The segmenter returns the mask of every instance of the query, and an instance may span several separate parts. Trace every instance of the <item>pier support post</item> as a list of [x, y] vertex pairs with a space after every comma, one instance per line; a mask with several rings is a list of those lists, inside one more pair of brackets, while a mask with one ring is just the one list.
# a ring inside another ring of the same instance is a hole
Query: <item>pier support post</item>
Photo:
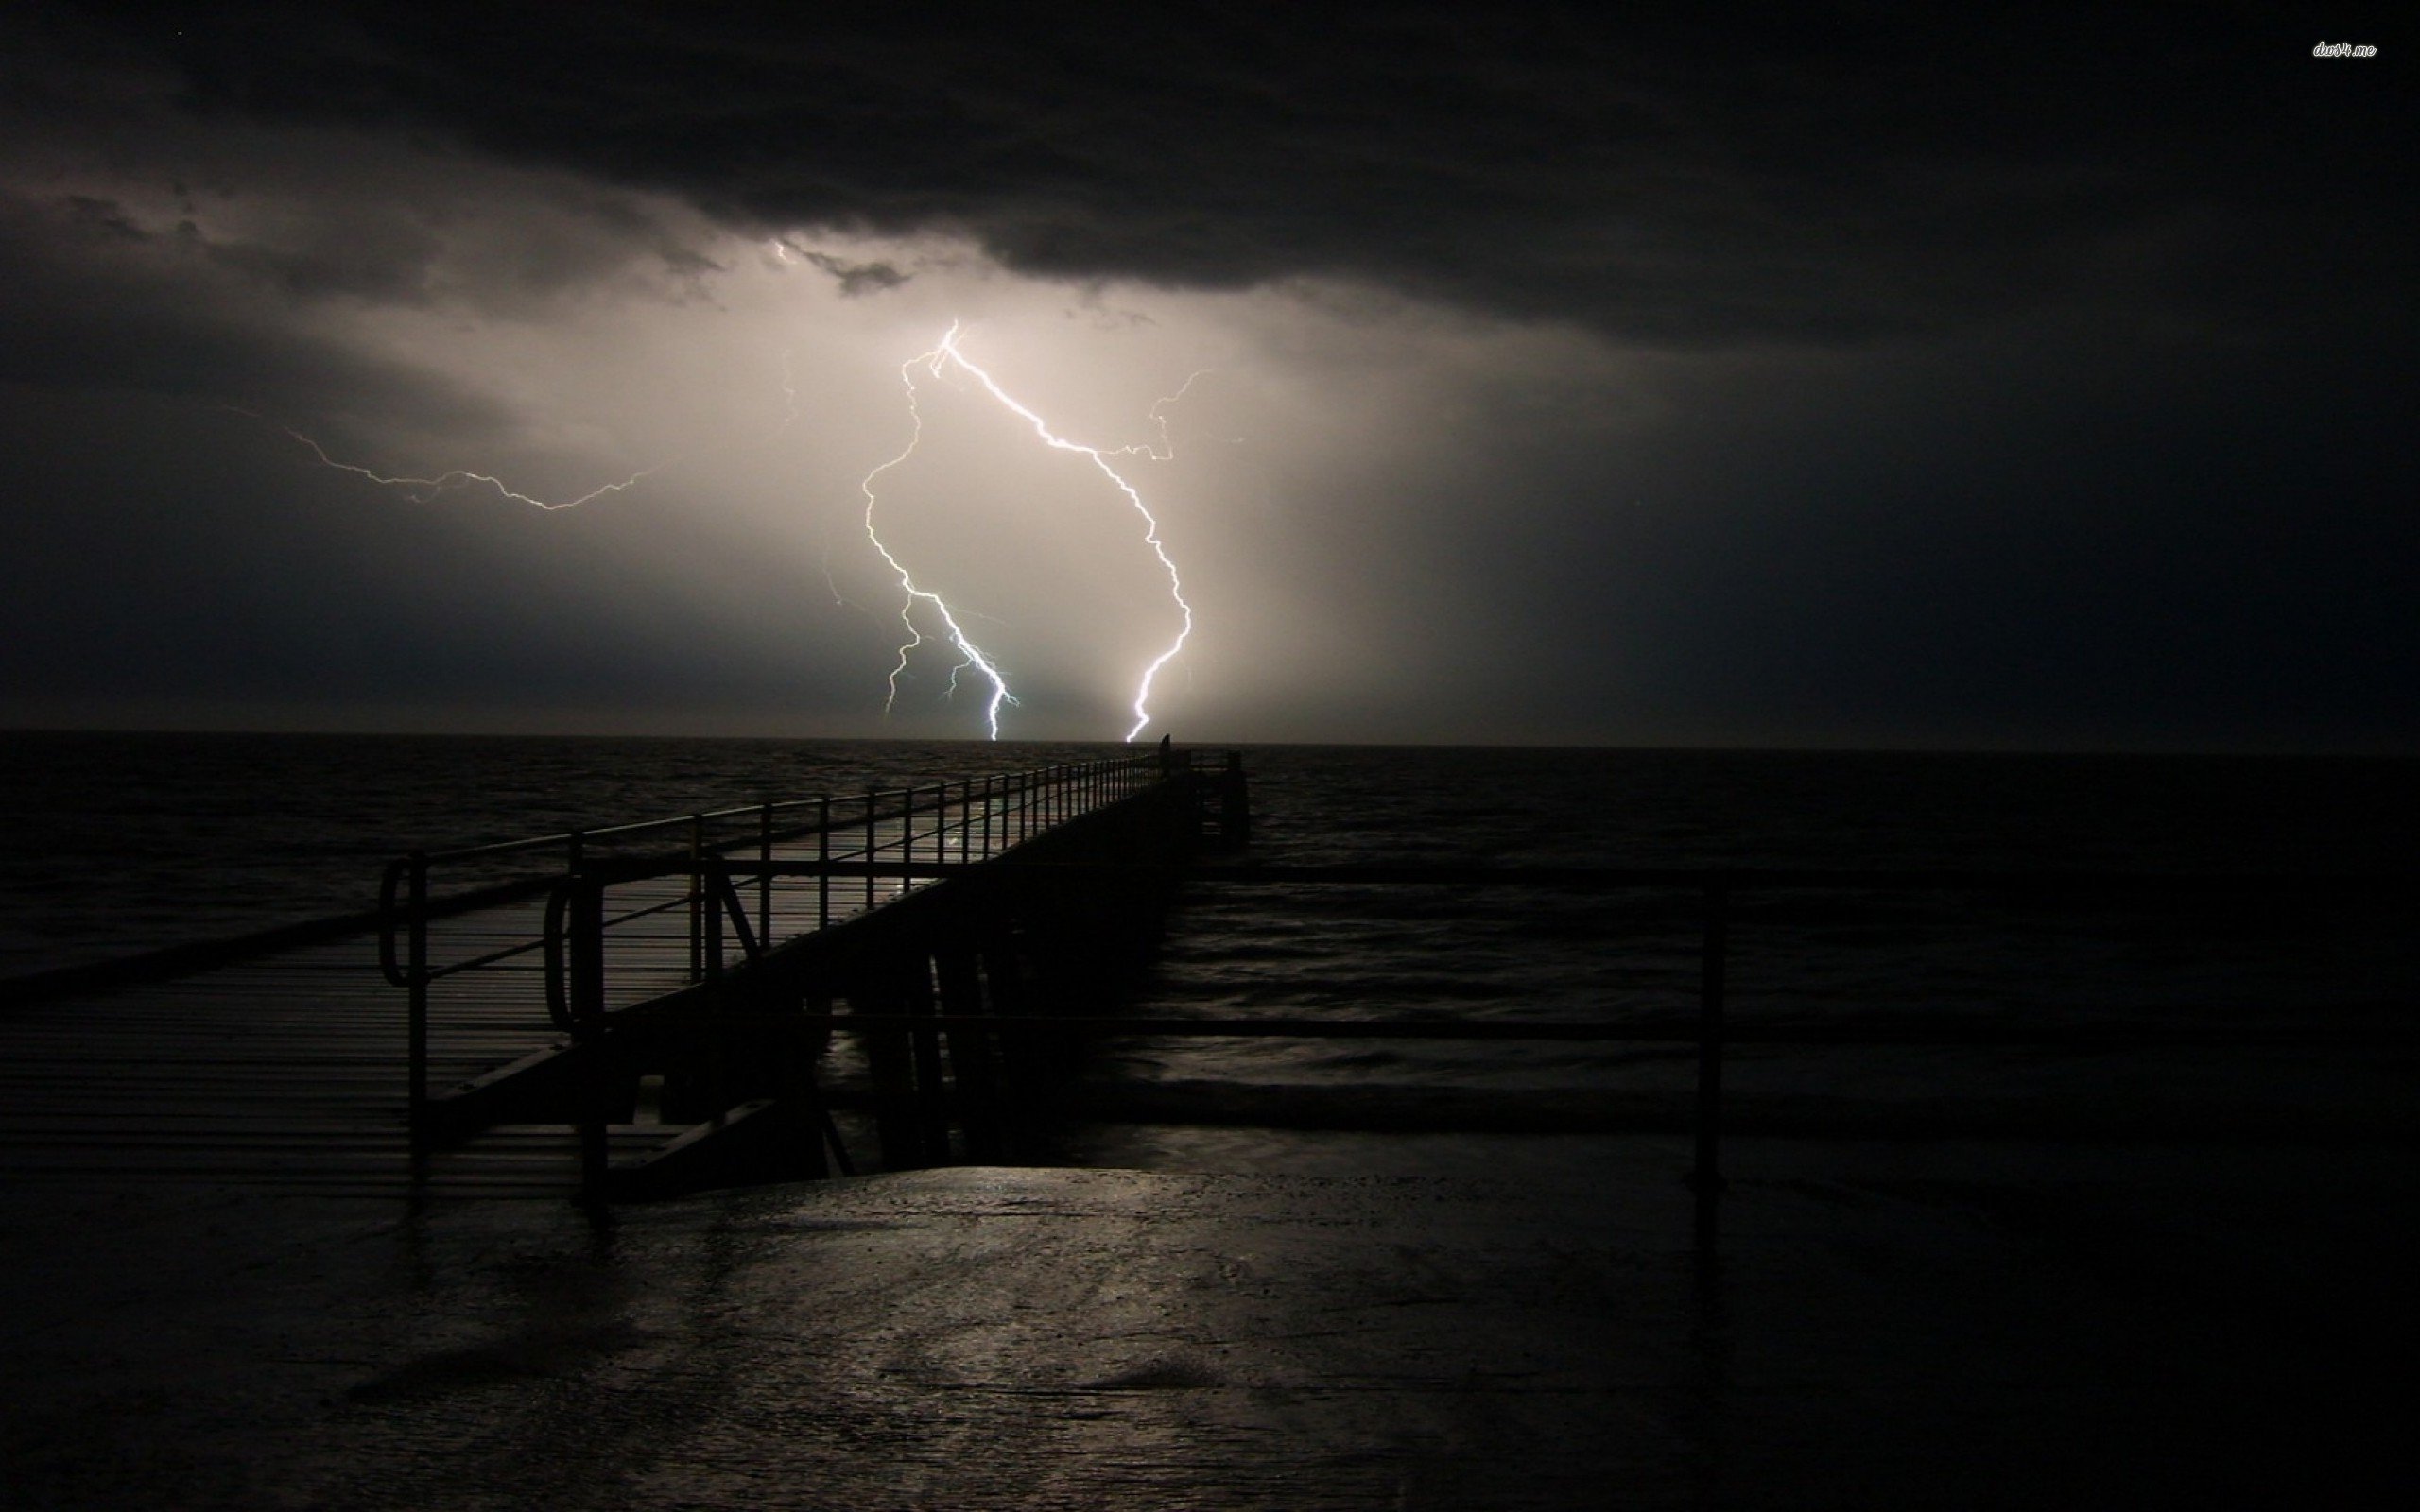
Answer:
[[[948, 1063], [958, 1103], [959, 1122], [964, 1135], [966, 1159], [980, 1163], [999, 1160], [1004, 1144], [991, 1033], [981, 1028], [959, 1025], [947, 1030]], [[986, 1012], [976, 950], [970, 932], [953, 932], [953, 937], [942, 943], [935, 958], [942, 1012], [951, 1017], [978, 1015]]]
[[[879, 1160], [884, 1169], [909, 1169], [923, 1165], [923, 1143], [916, 1117], [914, 1057], [909, 1035], [903, 1030], [883, 1028], [859, 1035], [867, 1063]], [[869, 963], [848, 994], [853, 1012], [887, 1017], [907, 1013], [905, 964]]]
[[[922, 1149], [918, 1164], [945, 1165], [950, 1159], [949, 1112], [943, 1072], [942, 1031], [938, 1025], [919, 1024], [910, 1031], [913, 1048], [914, 1078], [914, 1123], [917, 1145]], [[915, 1018], [931, 1018], [938, 1012], [933, 983], [934, 961], [927, 945], [920, 944], [909, 953], [905, 988], [907, 1011]]]
[[1251, 828], [1248, 791], [1241, 751], [1228, 751], [1225, 758], [1225, 766], [1220, 778], [1220, 835], [1222, 850], [1240, 850], [1249, 844]]

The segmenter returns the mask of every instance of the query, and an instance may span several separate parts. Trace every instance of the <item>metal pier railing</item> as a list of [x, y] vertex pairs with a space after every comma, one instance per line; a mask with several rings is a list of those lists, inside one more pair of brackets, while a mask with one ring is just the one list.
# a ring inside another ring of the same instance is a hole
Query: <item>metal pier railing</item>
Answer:
[[565, 933], [559, 914], [566, 880], [597, 870], [645, 874], [646, 881], [617, 890], [612, 915], [589, 922], [613, 953], [616, 1007], [701, 981], [714, 968], [727, 923], [753, 952], [895, 901], [928, 879], [927, 867], [970, 865], [1004, 854], [1065, 822], [1131, 796], [1176, 770], [1190, 770], [1194, 753], [1159, 751], [1059, 764], [984, 778], [776, 801], [399, 857], [386, 868], [379, 895], [379, 963], [386, 981], [408, 993], [406, 1089], [411, 1126], [423, 1127], [437, 1075], [482, 1072], [504, 1057], [502, 1038], [569, 1027], [567, 1006], [543, 984], [562, 981], [562, 964], [545, 958]]

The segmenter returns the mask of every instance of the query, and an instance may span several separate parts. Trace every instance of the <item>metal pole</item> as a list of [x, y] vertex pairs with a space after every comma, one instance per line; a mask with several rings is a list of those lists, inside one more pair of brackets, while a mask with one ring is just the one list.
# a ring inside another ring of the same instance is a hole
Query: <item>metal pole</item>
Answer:
[[689, 854], [690, 981], [702, 980], [704, 972], [703, 925], [705, 920], [702, 861], [704, 842], [704, 818], [701, 814], [692, 815]]
[[827, 794], [819, 797], [818, 852], [818, 930], [830, 926], [831, 918], [831, 879], [830, 872], [832, 827], [831, 799]]
[[407, 984], [408, 988], [407, 1113], [410, 1142], [416, 1164], [427, 1149], [429, 1000], [427, 885], [428, 863], [424, 852], [414, 851], [409, 858]]
[[769, 799], [761, 808], [759, 858], [762, 868], [759, 874], [759, 908], [758, 939], [761, 946], [769, 948], [772, 937], [770, 923], [772, 883], [771, 864], [774, 804]]
[[873, 906], [875, 886], [873, 868], [875, 857], [875, 816], [879, 796], [877, 790], [869, 787], [865, 799], [863, 859], [867, 868], [865, 876], [864, 905], [868, 910]]
[[1715, 875], [1704, 884], [1699, 1019], [1699, 1066], [1694, 1130], [1695, 1162], [1690, 1178], [1696, 1195], [1695, 1213], [1698, 1246], [1703, 1256], [1711, 1257], [1716, 1238], [1717, 1203], [1722, 1183], [1720, 1166], [1720, 1127], [1724, 1027], [1728, 882]]
[[602, 1032], [604, 1010], [603, 887], [601, 882], [583, 878], [576, 884], [571, 911], [570, 999], [575, 1039], [587, 1062], [579, 1128], [582, 1200], [599, 1204], [606, 1199], [607, 1174], [606, 1103], [611, 1094], [607, 1049]]

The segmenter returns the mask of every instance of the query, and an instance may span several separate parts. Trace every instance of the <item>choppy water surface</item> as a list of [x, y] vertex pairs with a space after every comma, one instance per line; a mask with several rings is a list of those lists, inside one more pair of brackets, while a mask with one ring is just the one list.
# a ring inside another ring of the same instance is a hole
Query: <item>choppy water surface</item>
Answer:
[[[2408, 868], [2416, 836], [2412, 763], [2346, 760], [1323, 748], [1253, 752], [1257, 859], [1296, 862], [1456, 860], [1617, 867], [2308, 874]], [[1742, 893], [1733, 904], [1728, 971], [1732, 1022], [1740, 1029], [1813, 1024], [2006, 1027], [2283, 1028], [2399, 1022], [2420, 1003], [2420, 952], [2411, 900], [2258, 890], [2236, 897], [2056, 889], [2020, 896], [1841, 886]], [[1694, 1008], [1699, 983], [1700, 909], [1694, 891], [1648, 888], [1585, 893], [1503, 887], [1259, 888], [1199, 885], [1170, 938], [1147, 1010], [1163, 1013], [1669, 1020]], [[2153, 1109], [2181, 1097], [2387, 1110], [2408, 1100], [2409, 1068], [2397, 1058], [2290, 1051], [1991, 1052], [1910, 1047], [1833, 1051], [1737, 1049], [1730, 1084], [1748, 1099], [1854, 1095], [2069, 1100], [2087, 1093]], [[1316, 1109], [1308, 1090], [1342, 1088], [1373, 1118], [1397, 1108], [1407, 1127], [1440, 1115], [1436, 1088], [1669, 1091], [1680, 1053], [1650, 1049], [1413, 1041], [1205, 1041], [1129, 1047], [1105, 1069], [1119, 1080], [1180, 1091], [1160, 1104], [1216, 1119], [1249, 1105]]]
[[[2410, 868], [2420, 837], [2420, 762], [2387, 760], [1290, 747], [1250, 748], [1256, 860], [1295, 863], [1438, 860], [1620, 867], [2018, 869], [2308, 873]], [[983, 775], [1115, 748], [949, 743], [13, 734], [0, 737], [0, 976], [370, 907], [381, 865], [392, 855], [758, 801]], [[1737, 1023], [1926, 1021], [2221, 1024], [2370, 1022], [2409, 1012], [2420, 992], [2411, 899], [1966, 894], [1828, 888], [1748, 894], [1737, 902], [1729, 975]], [[1685, 889], [1576, 893], [1504, 887], [1199, 887], [1175, 919], [1142, 1008], [1155, 1013], [1621, 1019], [1687, 1012], [1698, 982], [1698, 900]], [[1668, 1078], [1668, 1053], [1597, 1047], [1256, 1040], [1125, 1046], [1104, 1059], [1102, 1074], [1150, 1088], [1223, 1087], [1264, 1107], [1298, 1087], [1616, 1088]], [[1767, 1062], [1876, 1090], [1935, 1088], [1976, 1060], [1919, 1051], [1742, 1053], [1734, 1085], [1753, 1093]], [[2075, 1087], [2244, 1079], [2246, 1061], [2234, 1058], [2000, 1057], [1996, 1076]], [[2256, 1067], [2262, 1086], [2290, 1089], [2308, 1068], [2281, 1054]], [[2298, 1093], [2361, 1100], [2401, 1091], [2381, 1080]]]

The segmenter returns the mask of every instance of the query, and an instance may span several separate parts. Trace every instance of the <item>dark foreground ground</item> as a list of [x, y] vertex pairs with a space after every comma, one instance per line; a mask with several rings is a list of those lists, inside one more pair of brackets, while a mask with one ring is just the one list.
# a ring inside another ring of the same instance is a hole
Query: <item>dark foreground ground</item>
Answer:
[[1280, 1175], [1189, 1176], [1115, 1170], [958, 1169], [769, 1189], [623, 1211], [600, 1227], [555, 1201], [454, 1200], [411, 1211], [394, 1201], [153, 1186], [25, 1189], [0, 1196], [8, 1377], [0, 1502], [21, 1507], [727, 1508], [2066, 1507], [2407, 1505], [2420, 1490], [2410, 1235], [2420, 1161], [2411, 1150], [1737, 1143], [1720, 1266], [1696, 1263], [1677, 1141], [1436, 1141], [1333, 1136]]

